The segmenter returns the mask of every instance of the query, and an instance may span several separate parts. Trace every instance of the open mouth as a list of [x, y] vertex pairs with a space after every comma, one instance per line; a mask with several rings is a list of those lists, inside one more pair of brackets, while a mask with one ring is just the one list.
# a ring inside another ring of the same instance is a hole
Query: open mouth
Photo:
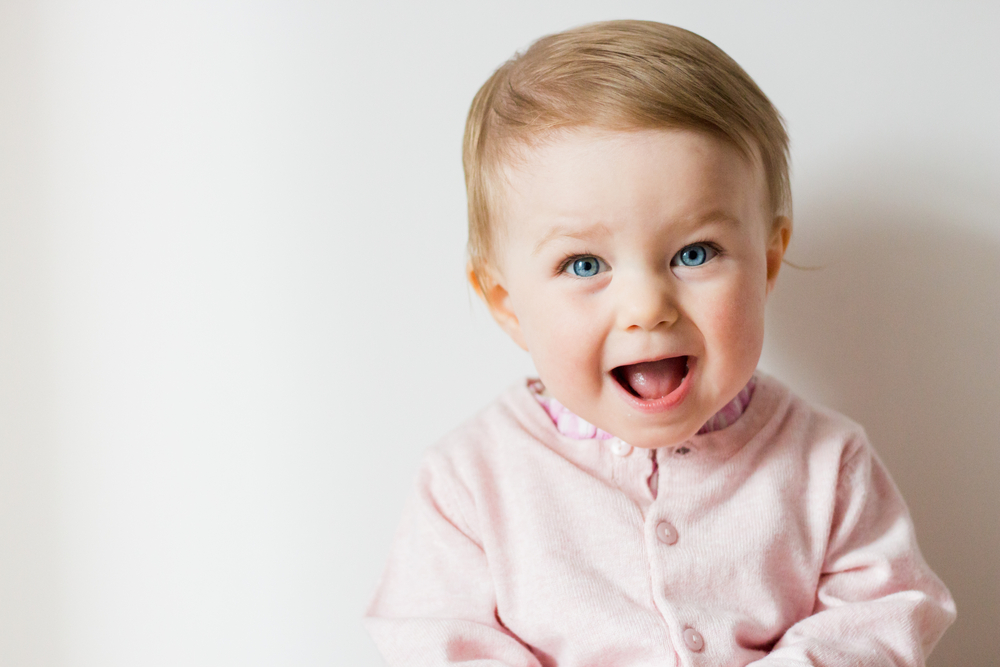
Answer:
[[648, 362], [619, 366], [612, 370], [612, 375], [626, 391], [637, 398], [650, 401], [660, 399], [670, 394], [680, 386], [689, 371], [689, 356], [677, 356]]

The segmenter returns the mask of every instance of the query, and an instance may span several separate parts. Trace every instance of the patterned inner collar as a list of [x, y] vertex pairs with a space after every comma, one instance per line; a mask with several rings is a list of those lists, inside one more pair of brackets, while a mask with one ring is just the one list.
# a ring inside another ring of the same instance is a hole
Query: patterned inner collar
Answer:
[[[592, 439], [605, 440], [613, 438], [614, 436], [596, 427], [572, 412], [553, 397], [543, 395], [545, 385], [538, 379], [529, 380], [529, 388], [536, 399], [542, 406], [552, 420], [560, 434], [573, 439]], [[698, 431], [698, 435], [723, 429], [737, 421], [750, 403], [756, 384], [756, 378], [752, 377], [736, 397], [709, 419]]]

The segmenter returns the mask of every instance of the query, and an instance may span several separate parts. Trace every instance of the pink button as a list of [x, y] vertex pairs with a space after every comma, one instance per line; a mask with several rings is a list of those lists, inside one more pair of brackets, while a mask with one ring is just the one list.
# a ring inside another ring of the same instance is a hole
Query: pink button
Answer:
[[616, 456], [625, 457], [632, 453], [633, 447], [627, 443], [619, 439], [615, 438], [611, 442], [610, 446], [611, 450]]
[[678, 531], [668, 522], [662, 521], [656, 525], [655, 531], [657, 536], [660, 541], [667, 545], [672, 545], [676, 543], [678, 539]]
[[704, 641], [702, 635], [697, 631], [692, 628], [686, 628], [683, 633], [683, 638], [686, 645], [692, 652], [701, 652], [704, 646]]

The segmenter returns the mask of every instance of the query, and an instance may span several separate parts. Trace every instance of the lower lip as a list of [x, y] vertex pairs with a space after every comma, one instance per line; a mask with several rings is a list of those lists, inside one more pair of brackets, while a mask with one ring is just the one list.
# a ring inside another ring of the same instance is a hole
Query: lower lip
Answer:
[[646, 413], [657, 413], [672, 409], [682, 402], [690, 391], [692, 378], [697, 370], [697, 359], [689, 356], [688, 363], [688, 371], [678, 387], [668, 394], [657, 399], [642, 399], [632, 394], [612, 376], [612, 380], [625, 402], [639, 411]]

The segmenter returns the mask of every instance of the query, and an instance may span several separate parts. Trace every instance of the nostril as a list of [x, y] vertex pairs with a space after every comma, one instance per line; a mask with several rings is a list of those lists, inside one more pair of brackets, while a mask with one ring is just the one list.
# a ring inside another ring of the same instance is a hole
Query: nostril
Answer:
[[658, 327], [671, 326], [679, 319], [680, 312], [675, 303], [671, 288], [654, 280], [636, 280], [627, 285], [622, 285], [622, 291], [618, 294], [620, 301], [621, 329], [629, 332], [640, 331], [650, 331]]

